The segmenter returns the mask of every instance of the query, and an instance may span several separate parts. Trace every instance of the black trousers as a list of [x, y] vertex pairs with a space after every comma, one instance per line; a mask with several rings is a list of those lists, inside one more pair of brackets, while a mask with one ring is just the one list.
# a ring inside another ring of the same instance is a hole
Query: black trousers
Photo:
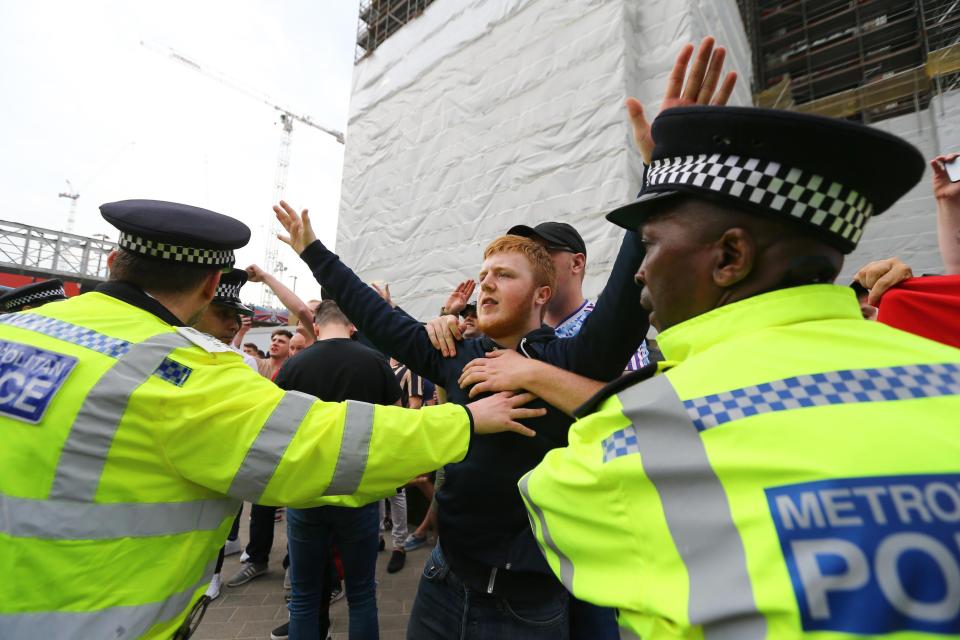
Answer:
[[[243, 506], [242, 503], [234, 520], [229, 534], [227, 540], [232, 541], [237, 539], [239, 532], [239, 524], [242, 512]], [[224, 547], [221, 547], [219, 553], [215, 571], [216, 574], [221, 572], [224, 560]]]
[[256, 564], [267, 564], [274, 539], [275, 519], [276, 507], [257, 505], [252, 505], [249, 529], [250, 535], [249, 542], [246, 548], [246, 552], [249, 557], [249, 562]]

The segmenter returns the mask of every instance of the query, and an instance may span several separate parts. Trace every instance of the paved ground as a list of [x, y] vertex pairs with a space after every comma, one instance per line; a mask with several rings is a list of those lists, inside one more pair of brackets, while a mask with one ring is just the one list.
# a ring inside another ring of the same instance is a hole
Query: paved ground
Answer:
[[[278, 523], [270, 563], [270, 572], [240, 587], [232, 589], [224, 587], [219, 598], [211, 604], [194, 638], [200, 640], [245, 639], [269, 639], [271, 630], [287, 621], [288, 617], [284, 599], [282, 562], [286, 545], [286, 522]], [[379, 554], [377, 569], [377, 593], [381, 640], [401, 640], [405, 638], [405, 631], [420, 574], [429, 552], [429, 547], [425, 546], [408, 554], [406, 567], [396, 574], [386, 573], [390, 545], [388, 532], [387, 537], [388, 551]], [[333, 640], [347, 640], [347, 611], [346, 598], [331, 605]], [[239, 569], [239, 554], [227, 557], [222, 571], [225, 581]], [[247, 510], [245, 510], [241, 528], [241, 541], [246, 542], [248, 530]]]

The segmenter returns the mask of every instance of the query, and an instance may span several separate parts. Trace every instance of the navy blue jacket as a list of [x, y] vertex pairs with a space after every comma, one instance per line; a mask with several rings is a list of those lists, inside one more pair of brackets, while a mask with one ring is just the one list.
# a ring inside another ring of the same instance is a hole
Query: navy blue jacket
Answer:
[[[567, 433], [573, 419], [538, 399], [527, 406], [548, 408], [547, 415], [524, 423], [538, 433], [533, 439], [510, 432], [475, 438], [464, 461], [446, 466], [446, 480], [437, 494], [439, 524], [445, 551], [456, 571], [455, 558], [461, 555], [490, 567], [551, 574], [532, 535], [517, 485], [520, 477], [539, 463], [549, 449], [567, 446]], [[460, 389], [457, 381], [466, 363], [500, 347], [490, 338], [467, 339], [458, 344], [456, 357], [445, 358], [432, 345], [424, 326], [401, 311], [393, 309], [318, 240], [300, 254], [318, 280], [362, 333], [380, 350], [407, 365], [409, 369], [443, 387], [452, 403], [466, 404], [471, 401], [466, 390]], [[517, 350], [525, 355], [596, 380], [609, 381], [619, 376], [648, 331], [647, 313], [639, 304], [641, 289], [633, 280], [644, 252], [636, 233], [627, 231], [607, 284], [577, 337], [559, 339], [546, 324], [525, 336]]]

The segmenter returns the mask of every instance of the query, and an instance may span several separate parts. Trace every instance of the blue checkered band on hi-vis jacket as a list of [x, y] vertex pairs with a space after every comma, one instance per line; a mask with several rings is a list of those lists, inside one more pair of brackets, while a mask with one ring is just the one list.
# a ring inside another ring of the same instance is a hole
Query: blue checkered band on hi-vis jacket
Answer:
[[787, 214], [798, 220], [825, 230], [846, 241], [856, 243], [873, 211], [873, 205], [860, 194], [849, 187], [803, 170], [783, 165], [777, 162], [725, 154], [701, 154], [653, 160], [646, 173], [646, 186], [693, 186], [729, 196], [769, 209]]
[[169, 261], [173, 261], [213, 267], [228, 267], [233, 265], [235, 260], [233, 250], [206, 249], [200, 248], [179, 246], [147, 239], [131, 234], [122, 232], [118, 243], [120, 247], [132, 252]]

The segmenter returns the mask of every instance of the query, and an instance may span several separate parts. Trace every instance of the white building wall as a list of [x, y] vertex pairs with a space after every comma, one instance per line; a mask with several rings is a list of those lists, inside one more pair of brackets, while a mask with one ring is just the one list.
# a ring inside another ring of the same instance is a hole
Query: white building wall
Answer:
[[[655, 115], [673, 59], [684, 42], [697, 42], [709, 32], [729, 49], [728, 66], [742, 73], [732, 104], [749, 105], [750, 51], [735, 0], [437, 0], [417, 19], [409, 23], [356, 66], [347, 137], [337, 247], [341, 257], [367, 281], [387, 280], [396, 301], [417, 318], [432, 318], [457, 282], [477, 274], [484, 246], [514, 224], [561, 220], [577, 226], [589, 247], [585, 293], [594, 298], [602, 288], [614, 258], [620, 233], [602, 217], [606, 211], [635, 197], [640, 185], [640, 159], [633, 146], [623, 104], [625, 96], [636, 96]], [[848, 282], [858, 267], [870, 260], [898, 255], [923, 273], [941, 270], [929, 170], [922, 183], [890, 211], [871, 222], [857, 252], [847, 259], [841, 282]], [[929, 158], [944, 150], [960, 150], [960, 94], [952, 94], [928, 110], [878, 123], [879, 127], [906, 137]]]
[[[620, 232], [602, 218], [606, 211], [635, 197], [639, 187], [639, 157], [634, 150], [623, 102], [627, 94], [639, 98], [655, 115], [673, 59], [684, 42], [698, 41], [708, 30], [730, 47], [733, 67], [749, 70], [749, 50], [734, 0], [566, 0], [439, 0], [356, 66], [347, 139], [337, 251], [365, 280], [388, 280], [395, 298], [410, 313], [423, 319], [434, 315], [456, 283], [477, 273], [485, 245], [515, 224], [561, 219], [577, 227], [589, 247], [585, 292], [592, 297], [599, 293], [616, 253]], [[749, 104], [749, 77], [746, 73], [734, 103]]]

